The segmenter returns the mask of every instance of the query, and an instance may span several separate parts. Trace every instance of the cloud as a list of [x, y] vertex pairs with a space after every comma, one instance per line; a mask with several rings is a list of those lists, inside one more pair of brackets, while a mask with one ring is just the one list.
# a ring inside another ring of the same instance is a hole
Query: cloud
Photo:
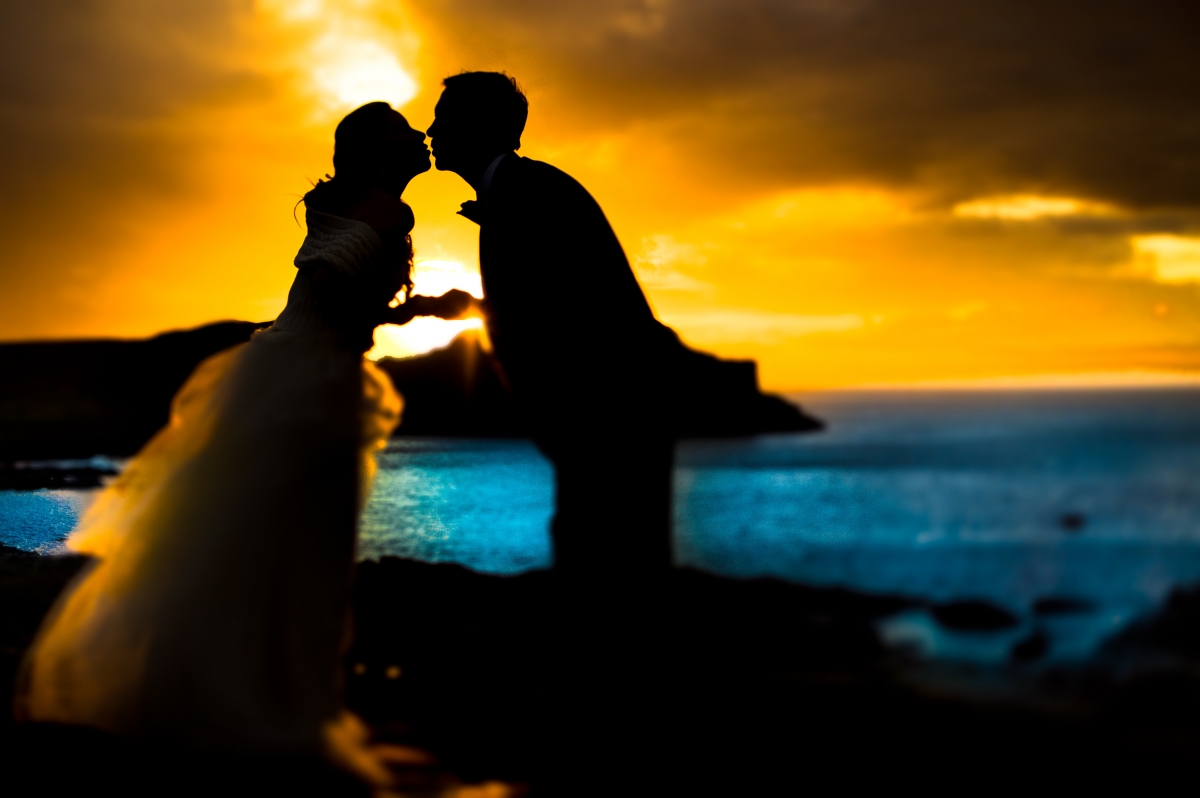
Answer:
[[708, 293], [713, 290], [713, 285], [697, 279], [679, 270], [679, 266], [701, 267], [707, 262], [707, 258], [696, 244], [678, 242], [671, 235], [658, 234], [644, 238], [642, 249], [634, 255], [632, 265], [639, 281], [644, 287], [652, 291], [675, 291]]
[[367, 0], [258, 0], [256, 7], [260, 17], [269, 19], [282, 37], [291, 41], [284, 64], [298, 80], [297, 91], [314, 103], [313, 115], [336, 118], [367, 102], [383, 100], [400, 107], [414, 97], [419, 88], [406, 65], [413, 61], [419, 45], [398, 4]]
[[[99, 4], [82, 0], [54, 0], [44, 3], [6, 3], [0, 6], [0, 139], [6, 158], [6, 179], [16, 181], [15, 189], [52, 188], [69, 193], [91, 184], [94, 191], [119, 192], [126, 186], [141, 182], [165, 189], [180, 175], [182, 160], [172, 158], [170, 152], [197, 137], [187, 131], [168, 130], [164, 124], [182, 109], [201, 103], [215, 104], [262, 88], [255, 75], [241, 67], [231, 56], [240, 43], [239, 23], [249, 5], [235, 0], [184, 0], [167, 4], [144, 0], [113, 0]], [[12, 190], [4, 192], [8, 204], [24, 205], [24, 198]]]
[[701, 345], [743, 343], [774, 345], [793, 339], [822, 332], [843, 332], [864, 327], [864, 320], [857, 314], [823, 315], [803, 315], [744, 309], [715, 309], [693, 312], [677, 312], [663, 314], [663, 321], [675, 328], [691, 343]]
[[479, 298], [483, 297], [481, 274], [476, 270], [466, 268], [463, 264], [456, 261], [428, 259], [420, 259], [415, 262], [413, 273], [414, 283], [414, 292], [431, 296], [439, 296], [450, 290], [455, 289], [466, 291]]
[[1049, 217], [1112, 216], [1115, 210], [1105, 204], [1089, 202], [1067, 197], [1043, 197], [1035, 195], [1017, 195], [978, 199], [955, 205], [952, 212], [956, 216], [964, 218], [993, 219], [1016, 221], [1025, 221]]
[[180, 123], [185, 109], [219, 107], [263, 92], [263, 82], [231, 56], [242, 43], [239, 23], [251, 6], [240, 0], [183, 0], [166, 4], [147, 0], [51, 0], [37, 3], [0, 4], [0, 148], [5, 160], [5, 190], [0, 197], [0, 233], [8, 243], [6, 257], [0, 264], [0, 293], [22, 298], [6, 309], [5, 330], [35, 328], [51, 314], [74, 312], [73, 297], [85, 295], [100, 276], [88, 267], [100, 251], [127, 236], [147, 209], [198, 192], [194, 161], [209, 131]]
[[[223, 317], [266, 318], [282, 305], [301, 231], [288, 215], [306, 180], [329, 170], [330, 135], [337, 115], [371, 94], [398, 101], [417, 91], [404, 111], [418, 125], [430, 118], [438, 78], [468, 68], [506, 69], [523, 81], [533, 104], [526, 150], [576, 175], [603, 204], [657, 310], [692, 342], [723, 355], [759, 358], [764, 384], [780, 387], [1062, 371], [1196, 368], [1200, 309], [1193, 242], [1200, 240], [1200, 107], [1188, 102], [1200, 86], [1200, 56], [1193, 44], [1200, 5], [1183, 1], [871, 0], [172, 0], [47, 0], [0, 5], [0, 140], [6, 160], [0, 220], [7, 252], [0, 264], [0, 336], [136, 334]], [[476, 228], [452, 213], [470, 190], [448, 172], [430, 172], [410, 187], [419, 253], [418, 288], [476, 284]], [[428, 345], [448, 329], [416, 326], [390, 344], [397, 353]]]
[[1159, 234], [1133, 237], [1131, 241], [1135, 257], [1135, 265], [1142, 267], [1146, 271], [1158, 282], [1169, 283], [1200, 283], [1200, 238], [1193, 238]]
[[1009, 0], [912, 0], [902, 3], [885, 0], [690, 0], [686, 2], [618, 0], [413, 0], [463, 66], [509, 67], [535, 91], [534, 112], [574, 116], [580, 128], [618, 128], [655, 121], [702, 168], [721, 169], [725, 178], [778, 186], [861, 183], [919, 190], [946, 206], [981, 196], [1027, 193], [1073, 197], [1135, 208], [1200, 205], [1200, 107], [1183, 99], [1200, 94], [1200, 50], [1194, 46], [1200, 6], [1185, 0], [1013, 2]]

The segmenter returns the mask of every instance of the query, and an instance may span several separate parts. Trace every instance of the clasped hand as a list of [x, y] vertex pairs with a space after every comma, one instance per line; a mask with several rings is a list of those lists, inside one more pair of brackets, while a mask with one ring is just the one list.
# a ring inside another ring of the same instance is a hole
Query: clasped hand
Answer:
[[441, 296], [435, 297], [420, 295], [412, 295], [402, 304], [388, 310], [383, 323], [404, 324], [419, 316], [432, 316], [444, 319], [459, 319], [481, 310], [481, 302], [469, 293], [458, 289], [452, 289]]

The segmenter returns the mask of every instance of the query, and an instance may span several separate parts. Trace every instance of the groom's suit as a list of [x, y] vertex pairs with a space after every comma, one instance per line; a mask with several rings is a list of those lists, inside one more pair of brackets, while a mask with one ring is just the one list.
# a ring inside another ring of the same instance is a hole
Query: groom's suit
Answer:
[[480, 223], [480, 258], [489, 337], [537, 443], [556, 467], [557, 509], [553, 530], [556, 567], [573, 572], [655, 571], [670, 564], [670, 495], [673, 437], [667, 423], [670, 354], [681, 347], [674, 333], [657, 322], [614, 233], [598, 204], [576, 180], [550, 165], [510, 153], [491, 166], [477, 202], [464, 204], [463, 215]]

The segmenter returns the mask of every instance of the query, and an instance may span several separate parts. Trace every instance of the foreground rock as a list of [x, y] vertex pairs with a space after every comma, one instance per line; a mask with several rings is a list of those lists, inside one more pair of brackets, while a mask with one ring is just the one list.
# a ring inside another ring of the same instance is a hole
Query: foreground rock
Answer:
[[[937, 680], [953, 681], [959, 674], [935, 669], [921, 681], [910, 677], [922, 665], [891, 656], [878, 643], [873, 621], [913, 605], [908, 599], [802, 587], [769, 580], [735, 581], [681, 569], [657, 587], [567, 582], [546, 571], [505, 578], [482, 575], [458, 567], [389, 559], [359, 566], [354, 594], [355, 641], [345, 661], [348, 703], [371, 722], [380, 740], [433, 752], [439, 764], [412, 774], [412, 794], [453, 794], [454, 785], [492, 783], [490, 795], [521, 794], [496, 785], [516, 785], [532, 796], [635, 795], [772, 795], [798, 793], [823, 784], [890, 789], [916, 781], [924, 787], [1029, 786], [1064, 777], [1075, 787], [1106, 784], [1116, 775], [1136, 776], [1142, 784], [1191, 764], [1200, 743], [1200, 683], [1182, 658], [1196, 640], [1175, 641], [1191, 608], [1167, 608], [1169, 635], [1155, 632], [1154, 641], [1182, 657], [1163, 667], [1100, 660], [1075, 671], [1049, 669], [1037, 679], [1038, 688], [1065, 700], [1041, 705], [986, 689], [973, 696], [937, 689]], [[189, 761], [167, 747], [138, 746], [71, 729], [21, 729], [0, 727], [0, 750], [21, 753], [5, 769], [6, 784], [31, 771], [41, 784], [69, 773], [58, 762], [86, 763], [86, 792], [162, 767], [158, 794], [194, 794], [184, 788], [201, 784], [200, 794], [355, 794], [353, 789], [310, 762]], [[41, 558], [8, 550], [0, 554], [0, 598], [8, 612], [3, 629], [5, 663], [15, 663], [54, 594], [83, 561]]]

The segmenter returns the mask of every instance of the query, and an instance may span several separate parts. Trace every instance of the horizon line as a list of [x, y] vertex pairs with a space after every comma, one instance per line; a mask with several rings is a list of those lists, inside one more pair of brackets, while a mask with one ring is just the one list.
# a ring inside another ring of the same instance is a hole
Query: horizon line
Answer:
[[859, 391], [863, 392], [980, 391], [1144, 389], [1167, 388], [1200, 388], [1200, 372], [1140, 369], [1116, 371], [1062, 373], [966, 378], [949, 378], [925, 380], [877, 382], [827, 387], [778, 390], [764, 389], [770, 392], [790, 394], [842, 392]]

